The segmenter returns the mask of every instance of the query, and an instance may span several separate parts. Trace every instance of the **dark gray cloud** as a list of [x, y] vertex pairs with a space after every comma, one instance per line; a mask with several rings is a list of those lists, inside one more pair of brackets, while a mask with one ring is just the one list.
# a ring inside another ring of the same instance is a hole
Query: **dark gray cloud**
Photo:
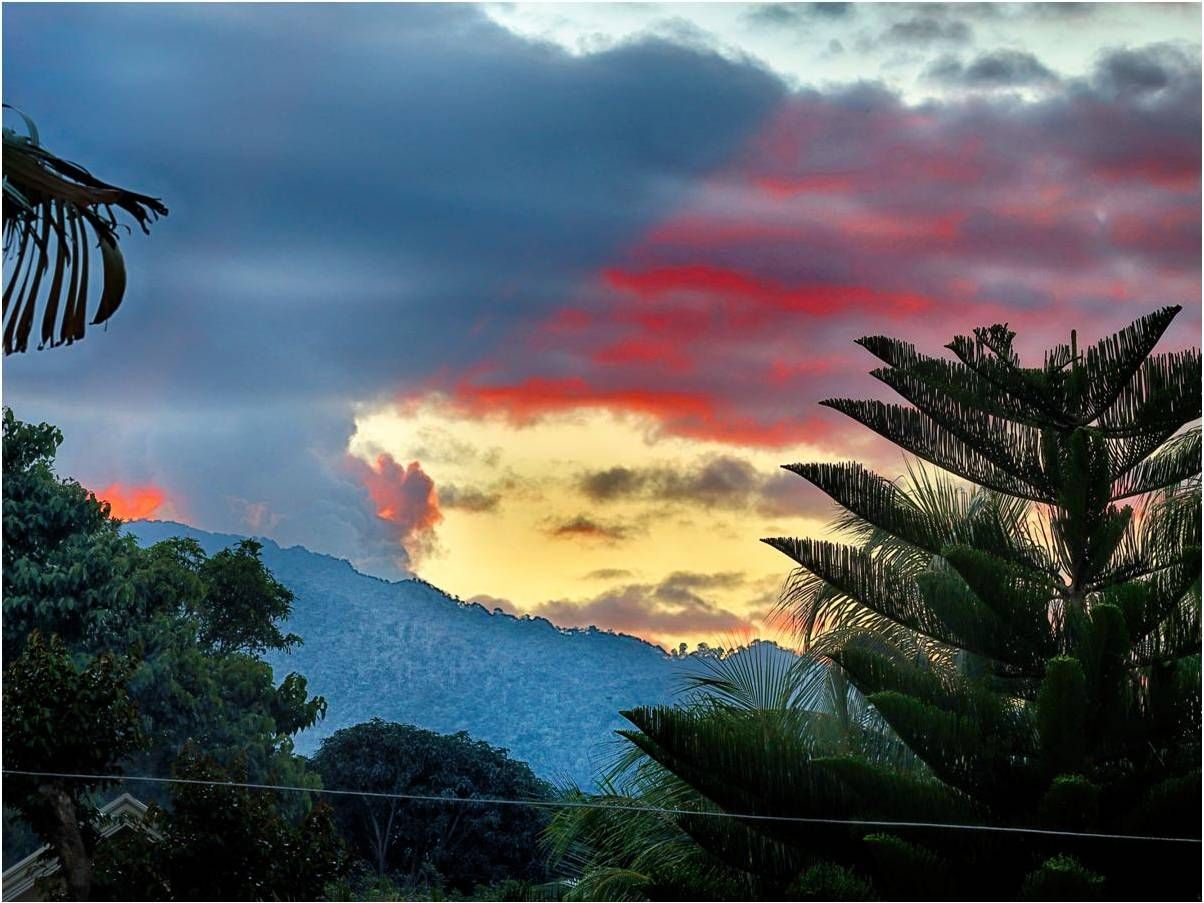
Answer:
[[892, 23], [879, 37], [881, 43], [920, 48], [926, 48], [942, 44], [967, 44], [972, 40], [973, 30], [969, 24], [963, 21], [928, 12], [902, 21]]
[[602, 568], [590, 572], [584, 576], [584, 579], [597, 580], [614, 580], [618, 579], [629, 578], [633, 576], [633, 572], [627, 569], [613, 568]]
[[548, 524], [546, 532], [553, 538], [614, 543], [627, 538], [634, 531], [630, 525], [612, 521], [603, 521], [587, 515], [581, 514], [568, 519], [554, 522]]
[[818, 16], [835, 19], [844, 19], [849, 17], [854, 13], [855, 4], [847, 2], [818, 2], [806, 4], [813, 14]]
[[[1179, 82], [1185, 70], [1190, 70], [1193, 60], [1183, 49], [1173, 45], [1157, 44], [1135, 49], [1119, 49], [1102, 54], [1098, 63], [1096, 82], [1099, 87], [1119, 95], [1141, 95], [1159, 92]], [[1195, 62], [1198, 69], [1198, 56]]]
[[[664, 212], [696, 178], [725, 163], [784, 95], [781, 83], [758, 67], [661, 40], [648, 40], [581, 57], [516, 37], [467, 5], [149, 5], [4, 8], [6, 98], [34, 116], [49, 147], [112, 181], [163, 197], [172, 211], [148, 239], [134, 234], [124, 243], [130, 277], [126, 302], [107, 330], [94, 330], [81, 345], [5, 361], [6, 400], [25, 418], [54, 420], [68, 435], [62, 468], [96, 483], [155, 478], [200, 527], [238, 530], [249, 516], [283, 537], [368, 564], [380, 536], [362, 487], [339, 467], [351, 428], [352, 403], [385, 399], [442, 369], [459, 367], [493, 353], [511, 334], [563, 301], [566, 290]], [[395, 550], [381, 559], [395, 573]]]
[[477, 487], [446, 484], [438, 487], [438, 495], [439, 503], [442, 508], [463, 510], [476, 513], [495, 511], [501, 499], [500, 493], [487, 491]]
[[530, 614], [548, 619], [561, 626], [591, 626], [640, 635], [734, 633], [747, 630], [752, 626], [748, 619], [729, 610], [705, 595], [707, 589], [736, 587], [741, 581], [741, 575], [678, 572], [657, 583], [635, 583], [616, 587], [591, 598], [550, 600], [528, 609]]
[[770, 26], [795, 26], [812, 19], [840, 20], [849, 18], [853, 15], [855, 4], [843, 2], [816, 2], [814, 3], [778, 3], [758, 4], [747, 12], [747, 18], [754, 23]]
[[967, 64], [952, 56], [945, 56], [937, 60], [926, 69], [925, 76], [929, 79], [946, 85], [972, 88], [1001, 88], [1056, 84], [1059, 78], [1032, 53], [1017, 50], [1001, 49], [977, 56]]
[[1039, 18], [1054, 19], [1083, 19], [1093, 14], [1101, 7], [1110, 5], [1093, 2], [1034, 2], [1015, 4], [1012, 8], [1022, 15], [1027, 15]]
[[677, 467], [654, 467], [632, 468], [620, 466], [588, 472], [579, 476], [577, 488], [594, 502], [605, 503], [628, 499], [679, 503], [707, 508], [750, 509], [769, 516], [821, 516], [830, 510], [827, 498], [793, 474], [777, 468], [764, 472], [746, 459], [731, 455], [715, 455]]

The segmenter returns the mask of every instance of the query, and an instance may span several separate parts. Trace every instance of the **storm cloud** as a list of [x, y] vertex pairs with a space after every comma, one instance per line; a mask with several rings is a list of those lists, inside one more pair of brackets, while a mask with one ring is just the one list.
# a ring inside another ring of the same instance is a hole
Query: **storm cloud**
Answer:
[[[577, 281], [673, 204], [692, 180], [724, 164], [785, 94], [778, 80], [753, 64], [729, 62], [710, 52], [649, 40], [582, 57], [518, 38], [467, 5], [5, 7], [5, 98], [35, 117], [47, 146], [106, 178], [164, 198], [172, 212], [150, 235], [123, 242], [131, 278], [126, 301], [110, 326], [80, 345], [5, 361], [6, 400], [22, 418], [55, 421], [68, 435], [60, 467], [92, 484], [156, 482], [198, 526], [231, 530], [274, 521], [276, 534], [397, 573], [363, 485], [341, 466], [356, 403], [392, 397], [441, 370], [463, 368], [554, 307]], [[47, 68], [49, 57], [71, 62]]]
[[[1045, 86], [1037, 101], [1002, 92], [959, 92], [916, 105], [874, 79], [788, 88], [749, 57], [714, 53], [689, 29], [580, 54], [517, 36], [468, 5], [26, 5], [4, 7], [6, 100], [33, 115], [48, 146], [106, 179], [165, 198], [171, 216], [124, 242], [131, 284], [121, 312], [77, 346], [5, 360], [5, 400], [24, 419], [53, 421], [65, 430], [60, 469], [92, 487], [155, 487], [165, 499], [155, 510], [212, 530], [268, 532], [282, 544], [302, 543], [390, 577], [411, 572], [416, 542], [436, 536], [435, 505], [484, 517], [509, 507], [493, 450], [447, 448], [415, 436], [432, 455], [479, 457], [481, 473], [430, 488], [435, 465], [410, 454], [390, 471], [346, 460], [358, 413], [436, 396], [463, 418], [508, 418], [518, 428], [548, 414], [598, 408], [652, 422], [648, 433], [723, 443], [732, 450], [667, 469], [624, 460], [580, 476], [583, 513], [540, 525], [561, 540], [617, 543], [632, 531], [601, 507], [619, 500], [818, 517], [828, 502], [794, 475], [752, 468], [749, 449], [820, 448], [867, 459], [859, 431], [815, 403], [828, 396], [879, 394], [852, 339], [871, 331], [903, 335], [934, 351], [955, 331], [1006, 319], [1034, 344], [1075, 324], [1086, 333], [1111, 331], [1158, 303], [1187, 305], [1168, 344], [1199, 335], [1200, 72], [1198, 47], [1163, 44], [1108, 49], [1088, 72], [1059, 76], [1038, 53], [982, 48], [989, 20], [1094, 16], [1092, 8], [928, 5], [887, 10], [763, 8], [760, 23], [797, 15], [841, 31], [852, 57], [859, 33], [921, 66], [952, 52], [942, 78], [962, 86]], [[672, 586], [631, 581], [592, 604], [617, 624], [639, 599], [652, 600], [662, 630], [685, 610], [668, 608]], [[409, 507], [380, 506], [372, 489], [385, 477]], [[688, 599], [700, 621], [727, 617]]]
[[751, 510], [764, 515], [823, 517], [831, 511], [831, 502], [795, 475], [776, 468], [766, 471], [735, 455], [714, 455], [676, 466], [629, 467], [621, 465], [582, 473], [577, 479], [576, 488], [592, 501], [605, 504], [619, 501], [638, 500], [661, 503], [669, 502], [708, 509]]

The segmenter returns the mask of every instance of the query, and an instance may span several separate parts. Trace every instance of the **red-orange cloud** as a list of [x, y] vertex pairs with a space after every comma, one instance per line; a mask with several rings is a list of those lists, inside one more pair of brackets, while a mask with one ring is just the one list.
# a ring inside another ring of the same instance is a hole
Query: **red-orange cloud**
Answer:
[[166, 498], [165, 490], [153, 485], [131, 485], [115, 482], [93, 493], [99, 500], [109, 503], [111, 516], [124, 521], [144, 519], [150, 517], [164, 505]]
[[392, 539], [405, 549], [411, 560], [421, 557], [433, 547], [435, 526], [443, 520], [433, 479], [423, 471], [418, 460], [403, 467], [388, 454], [381, 454], [370, 464], [356, 458], [349, 459], [351, 466], [367, 490], [374, 505], [376, 517], [386, 525]]
[[1006, 321], [1019, 331], [1025, 354], [1095, 323], [1108, 332], [1159, 302], [1188, 307], [1173, 342], [1198, 330], [1200, 264], [1198, 67], [1168, 60], [1168, 88], [1156, 97], [1113, 91], [1098, 73], [1090, 87], [1034, 103], [949, 102], [915, 110], [885, 91], [871, 86], [792, 95], [726, 167], [697, 182], [688, 198], [574, 286], [561, 307], [517, 331], [501, 352], [425, 387], [443, 393], [468, 416], [503, 415], [519, 425], [560, 410], [597, 409], [650, 416], [664, 433], [746, 446], [842, 445], [865, 435], [850, 422], [818, 412], [821, 398], [881, 392], [865, 372], [874, 365], [851, 344], [859, 336], [881, 332], [906, 337], [930, 353], [975, 326]]

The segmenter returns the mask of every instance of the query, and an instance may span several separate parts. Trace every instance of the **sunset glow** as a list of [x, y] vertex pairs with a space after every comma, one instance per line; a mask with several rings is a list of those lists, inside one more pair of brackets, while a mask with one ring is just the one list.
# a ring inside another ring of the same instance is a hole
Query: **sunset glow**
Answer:
[[96, 490], [95, 494], [98, 499], [109, 504], [112, 516], [122, 520], [135, 520], [153, 517], [163, 507], [166, 497], [164, 491], [156, 486], [140, 486], [113, 483], [101, 489]]
[[[71, 351], [7, 362], [6, 394], [22, 416], [63, 426], [62, 468], [97, 486], [120, 518], [185, 516], [199, 527], [305, 545], [392, 580], [417, 574], [452, 593], [569, 625], [592, 624], [674, 644], [750, 632], [763, 635], [789, 562], [757, 541], [768, 534], [824, 535], [828, 500], [779, 466], [796, 461], [857, 459], [890, 475], [903, 471], [901, 454], [820, 401], [886, 397], [859, 336], [898, 335], [929, 354], [977, 326], [1008, 322], [1028, 354], [1077, 330], [1089, 342], [1159, 305], [1184, 305], [1164, 345], [1186, 347], [1200, 331], [1200, 96], [1198, 7], [1166, 5], [656, 5], [651, 4], [215, 8], [202, 22], [162, 10], [70, 8], [72, 33], [135, 41], [154, 86], [132, 91], [127, 60], [94, 38], [96, 84], [42, 79], [43, 57], [13, 43], [5, 77], [84, 136], [147, 135], [137, 147], [95, 136], [97, 169], [154, 174], [187, 215], [172, 215], [147, 262], [136, 240], [127, 253], [143, 272], [114, 328]], [[37, 46], [56, 47], [63, 14], [18, 5], [5, 12]], [[270, 79], [248, 78], [247, 59], [274, 58], [278, 40], [293, 48]], [[199, 127], [224, 109], [234, 143]], [[314, 122], [328, 123], [339, 140], [314, 140]]]

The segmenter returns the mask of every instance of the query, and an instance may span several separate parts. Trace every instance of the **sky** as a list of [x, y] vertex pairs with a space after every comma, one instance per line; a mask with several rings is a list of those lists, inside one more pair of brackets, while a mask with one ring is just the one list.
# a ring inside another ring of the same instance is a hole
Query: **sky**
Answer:
[[824, 535], [833, 514], [827, 499], [778, 465], [805, 460], [860, 460], [891, 476], [905, 466], [901, 454], [817, 402], [830, 397], [885, 397], [855, 339], [871, 333], [902, 337], [931, 352], [976, 326], [1007, 321], [1031, 353], [1077, 329], [1084, 339], [1104, 335], [1162, 304], [1184, 305], [1165, 347], [1196, 345], [1200, 330], [1200, 6], [1131, 4], [57, 5], [3, 6], [3, 97], [35, 119], [46, 146], [109, 181], [165, 199], [171, 215], [123, 242], [130, 278], [122, 310], [78, 345], [6, 358], [2, 395], [19, 417], [63, 428], [59, 468], [110, 501], [119, 516], [175, 519], [209, 530], [259, 535], [349, 559], [363, 571], [392, 579], [416, 574], [458, 597], [571, 626], [596, 625], [671, 645], [775, 635], [772, 613], [790, 561], [757, 540], [768, 535]]

